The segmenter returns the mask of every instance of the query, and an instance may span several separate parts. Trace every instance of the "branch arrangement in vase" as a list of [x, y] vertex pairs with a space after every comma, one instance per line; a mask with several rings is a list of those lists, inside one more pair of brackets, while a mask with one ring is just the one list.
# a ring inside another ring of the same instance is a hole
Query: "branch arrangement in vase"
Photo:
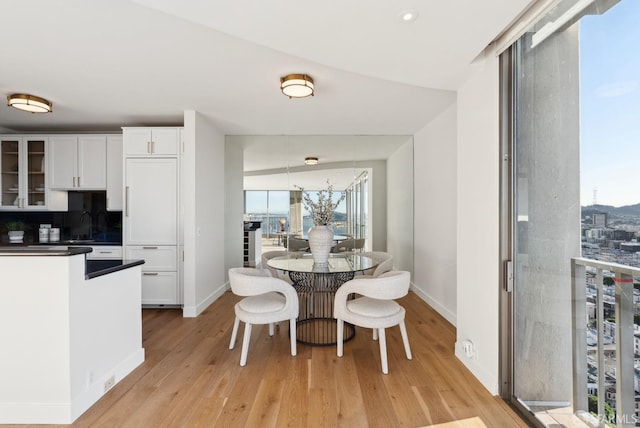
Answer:
[[301, 187], [296, 185], [295, 187], [302, 191], [303, 195], [302, 201], [305, 208], [311, 215], [314, 225], [328, 225], [334, 221], [334, 212], [338, 205], [345, 199], [346, 194], [342, 191], [340, 197], [336, 202], [333, 202], [333, 185], [327, 180], [328, 189], [318, 191], [318, 200], [314, 201], [306, 191]]

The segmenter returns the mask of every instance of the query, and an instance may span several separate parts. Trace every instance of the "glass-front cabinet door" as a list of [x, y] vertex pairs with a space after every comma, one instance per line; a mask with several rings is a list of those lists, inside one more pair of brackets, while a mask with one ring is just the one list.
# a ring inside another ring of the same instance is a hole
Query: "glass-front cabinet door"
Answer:
[[20, 190], [21, 186], [20, 165], [20, 151], [21, 139], [17, 138], [13, 139], [9, 138], [3, 138], [0, 142], [0, 166], [1, 170], [0, 179], [1, 198], [0, 205], [3, 208], [19, 208], [20, 204]]
[[45, 206], [45, 188], [46, 152], [46, 141], [43, 139], [28, 139], [24, 141], [26, 156], [27, 171], [26, 182], [26, 189], [25, 202], [28, 207], [41, 207]]
[[46, 137], [19, 137], [3, 136], [0, 140], [0, 209], [44, 209], [46, 205], [46, 153], [47, 141]]

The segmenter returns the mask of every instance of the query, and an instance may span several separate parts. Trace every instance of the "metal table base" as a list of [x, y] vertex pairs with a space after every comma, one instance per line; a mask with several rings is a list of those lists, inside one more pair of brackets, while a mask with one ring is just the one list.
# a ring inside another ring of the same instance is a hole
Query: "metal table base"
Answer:
[[[311, 273], [290, 271], [289, 275], [298, 294], [300, 307], [296, 330], [297, 339], [299, 343], [317, 346], [328, 346], [337, 344], [337, 322], [333, 317], [333, 312], [335, 293], [342, 284], [354, 278], [354, 272], [321, 273], [315, 272]], [[344, 342], [352, 339], [356, 333], [353, 324], [344, 323]]]

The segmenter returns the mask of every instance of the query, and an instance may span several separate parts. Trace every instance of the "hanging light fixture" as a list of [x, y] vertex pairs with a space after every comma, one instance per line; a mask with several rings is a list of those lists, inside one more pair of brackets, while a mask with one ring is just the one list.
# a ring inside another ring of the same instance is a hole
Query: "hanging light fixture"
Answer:
[[314, 95], [314, 83], [312, 78], [305, 74], [291, 74], [280, 78], [281, 85], [281, 89], [284, 95], [288, 96], [290, 98], [300, 98]]
[[7, 97], [7, 105], [21, 110], [33, 113], [48, 113], [52, 111], [52, 103], [49, 101], [43, 98], [27, 94], [12, 94]]
[[318, 157], [306, 157], [304, 161], [305, 164], [308, 165], [315, 165], [319, 163], [319, 161]]

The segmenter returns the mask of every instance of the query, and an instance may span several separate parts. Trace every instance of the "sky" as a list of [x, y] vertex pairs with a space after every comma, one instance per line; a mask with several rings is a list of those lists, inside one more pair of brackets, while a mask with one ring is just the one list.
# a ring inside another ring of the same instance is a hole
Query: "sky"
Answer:
[[586, 16], [580, 20], [581, 126], [581, 205], [591, 205], [594, 200], [594, 189], [597, 189], [596, 200], [598, 204], [620, 206], [640, 203], [640, 125], [640, 0], [622, 0], [603, 15]]

